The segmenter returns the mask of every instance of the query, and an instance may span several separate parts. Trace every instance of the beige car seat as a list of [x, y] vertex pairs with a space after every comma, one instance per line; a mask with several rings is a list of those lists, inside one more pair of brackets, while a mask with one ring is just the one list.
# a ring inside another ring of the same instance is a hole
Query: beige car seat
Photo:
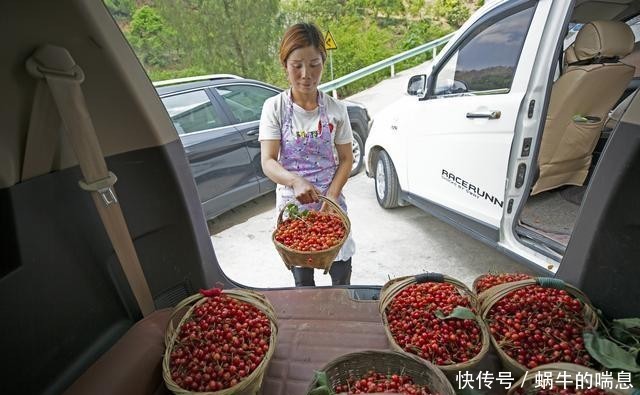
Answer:
[[583, 185], [591, 163], [593, 151], [600, 135], [606, 116], [623, 93], [634, 74], [635, 67], [620, 63], [619, 59], [630, 53], [634, 46], [634, 35], [629, 26], [621, 22], [611, 21], [596, 21], [584, 25], [577, 35], [574, 45], [568, 48], [565, 53], [568, 65], [565, 72], [553, 85], [549, 107], [538, 158], [539, 176], [532, 190], [532, 195], [564, 185]]

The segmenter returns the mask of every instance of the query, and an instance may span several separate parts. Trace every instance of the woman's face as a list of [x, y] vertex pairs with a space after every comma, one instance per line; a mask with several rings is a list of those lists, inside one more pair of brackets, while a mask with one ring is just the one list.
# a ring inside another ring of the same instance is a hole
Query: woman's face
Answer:
[[285, 67], [287, 76], [293, 90], [303, 94], [315, 94], [322, 75], [323, 67], [323, 63], [321, 54], [319, 50], [312, 46], [307, 46], [295, 50], [291, 52], [287, 59]]

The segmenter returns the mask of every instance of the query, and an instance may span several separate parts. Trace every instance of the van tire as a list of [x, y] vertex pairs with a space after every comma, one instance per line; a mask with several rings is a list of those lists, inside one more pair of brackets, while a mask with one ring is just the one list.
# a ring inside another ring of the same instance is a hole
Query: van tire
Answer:
[[381, 151], [378, 155], [374, 176], [375, 182], [375, 187], [377, 200], [380, 206], [387, 209], [394, 208], [399, 206], [399, 192], [400, 188], [396, 171], [392, 161], [386, 151]]

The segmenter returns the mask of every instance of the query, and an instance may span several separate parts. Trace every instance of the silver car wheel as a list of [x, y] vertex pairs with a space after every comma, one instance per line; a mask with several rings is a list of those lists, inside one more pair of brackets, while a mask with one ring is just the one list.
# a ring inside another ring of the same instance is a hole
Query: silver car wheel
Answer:
[[353, 162], [351, 171], [353, 172], [355, 169], [359, 167], [360, 161], [361, 151], [360, 146], [358, 142], [355, 138], [352, 138], [352, 144]]
[[376, 189], [378, 196], [380, 200], [384, 200], [385, 195], [386, 183], [385, 173], [384, 169], [384, 165], [382, 161], [378, 160], [376, 168]]

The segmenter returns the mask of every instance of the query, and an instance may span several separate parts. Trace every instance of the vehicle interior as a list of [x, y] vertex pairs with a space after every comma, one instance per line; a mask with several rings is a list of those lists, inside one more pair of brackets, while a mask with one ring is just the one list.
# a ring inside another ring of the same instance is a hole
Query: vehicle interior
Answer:
[[[0, 353], [4, 356], [0, 394], [169, 394], [161, 378], [164, 333], [172, 306], [202, 288], [242, 286], [225, 277], [216, 258], [191, 172], [175, 129], [150, 80], [102, 1], [73, 0], [65, 2], [6, 2], [0, 31], [6, 39], [0, 70], [2, 93], [0, 142], [0, 294], [3, 325]], [[577, 214], [576, 227], [558, 275], [582, 287], [606, 313], [616, 317], [640, 315], [639, 305], [621, 304], [618, 300], [638, 300], [637, 288], [631, 281], [640, 277], [637, 246], [640, 212], [637, 202], [638, 184], [622, 181], [635, 179], [640, 169], [640, 99], [634, 99], [614, 129], [582, 200], [582, 215]], [[261, 289], [277, 311], [279, 329], [278, 344], [261, 389], [263, 394], [304, 394], [314, 371], [336, 356], [359, 350], [386, 350], [390, 349], [377, 308], [379, 285], [301, 289]], [[124, 229], [139, 259], [139, 283], [131, 282], [130, 268], [120, 263], [121, 252], [112, 246], [110, 229]], [[120, 207], [124, 221], [117, 226], [106, 224], [103, 207]], [[477, 369], [499, 371], [496, 356], [490, 355]], [[146, 286], [152, 299], [146, 301], [137, 291]], [[614, 269], [602, 263], [617, 262]]]
[[558, 260], [562, 258], [573, 231], [585, 192], [611, 132], [628, 107], [639, 86], [640, 64], [638, 14], [640, 3], [636, 1], [578, 1], [575, 5], [564, 47], [551, 91], [551, 97], [538, 158], [538, 168], [530, 195], [522, 211], [517, 232], [523, 237], [534, 240], [546, 246], [539, 251]]

